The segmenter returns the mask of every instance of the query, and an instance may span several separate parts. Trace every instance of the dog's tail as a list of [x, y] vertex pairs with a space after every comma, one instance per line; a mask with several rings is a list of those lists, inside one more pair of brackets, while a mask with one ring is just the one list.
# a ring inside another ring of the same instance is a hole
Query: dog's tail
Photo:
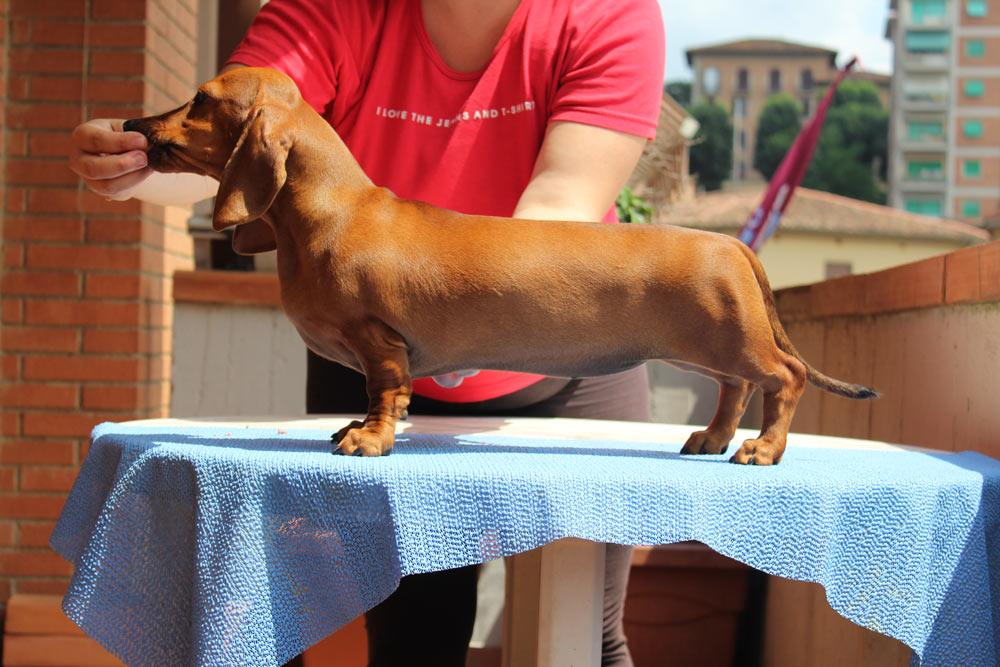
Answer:
[[768, 318], [777, 344], [784, 352], [793, 356], [805, 366], [808, 380], [813, 384], [823, 390], [852, 399], [865, 399], [876, 398], [881, 395], [875, 390], [861, 385], [848, 383], [828, 377], [810, 365], [796, 349], [787, 334], [778, 316], [775, 298], [767, 277], [760, 262], [755, 253], [740, 241], [741, 247], [751, 266], [762, 293]]

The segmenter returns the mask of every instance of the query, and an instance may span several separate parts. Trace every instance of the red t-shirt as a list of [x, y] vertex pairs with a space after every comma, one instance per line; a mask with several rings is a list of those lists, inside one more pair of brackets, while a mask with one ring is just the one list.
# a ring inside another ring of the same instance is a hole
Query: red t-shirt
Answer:
[[[229, 62], [280, 69], [295, 80], [305, 100], [331, 123], [372, 181], [403, 198], [420, 200], [463, 213], [510, 216], [529, 181], [549, 120], [571, 121], [653, 138], [662, 97], [664, 48], [662, 17], [656, 0], [521, 0], [486, 66], [478, 72], [457, 72], [444, 63], [427, 35], [419, 0], [273, 0], [265, 5]], [[484, 370], [453, 389], [443, 388], [429, 378], [413, 380], [415, 393], [456, 403], [491, 399], [531, 385], [542, 376]], [[616, 222], [613, 206], [604, 220]]]

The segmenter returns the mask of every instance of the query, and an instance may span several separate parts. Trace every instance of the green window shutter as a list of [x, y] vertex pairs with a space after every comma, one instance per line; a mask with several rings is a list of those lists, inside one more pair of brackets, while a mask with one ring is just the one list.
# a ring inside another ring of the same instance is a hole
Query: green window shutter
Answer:
[[938, 53], [942, 53], [947, 51], [950, 45], [950, 34], [946, 31], [908, 31], [905, 37], [905, 44], [907, 49], [912, 52]]
[[939, 121], [910, 121], [908, 124], [908, 137], [910, 140], [919, 141], [926, 139], [943, 138], [943, 123]]
[[912, 14], [912, 22], [918, 25], [923, 24], [927, 18], [944, 18], [946, 15], [946, 0], [911, 0]]
[[982, 121], [978, 120], [965, 120], [963, 126], [963, 132], [966, 137], [975, 138], [983, 137], [983, 128]]
[[962, 204], [962, 212], [964, 217], [978, 217], [980, 214], [980, 204], [978, 200], [964, 200]]
[[966, 4], [966, 11], [968, 16], [979, 18], [987, 16], [987, 4], [985, 0], [968, 0]]
[[926, 215], [934, 217], [941, 217], [943, 209], [941, 200], [917, 199], [915, 200], [906, 200], [904, 204], [906, 211], [912, 213]]
[[964, 89], [966, 96], [971, 97], [980, 97], [984, 96], [985, 88], [983, 80], [971, 79], [965, 82]]
[[981, 164], [979, 160], [965, 160], [963, 164], [963, 172], [965, 177], [971, 179], [977, 179], [981, 177]]
[[981, 57], [985, 56], [985, 44], [983, 40], [975, 39], [971, 39], [966, 41], [966, 55], [970, 57]]

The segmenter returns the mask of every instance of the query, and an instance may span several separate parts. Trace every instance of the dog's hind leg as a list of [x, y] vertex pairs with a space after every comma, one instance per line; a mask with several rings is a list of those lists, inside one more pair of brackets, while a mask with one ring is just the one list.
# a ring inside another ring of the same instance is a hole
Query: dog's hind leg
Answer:
[[721, 454], [725, 452], [734, 435], [739, 422], [746, 409], [754, 389], [753, 385], [742, 378], [724, 375], [678, 362], [671, 362], [671, 364], [683, 370], [689, 370], [713, 378], [719, 385], [719, 400], [717, 409], [710, 425], [704, 430], [693, 433], [688, 439], [681, 451], [682, 454]]
[[734, 463], [757, 465], [771, 465], [779, 462], [785, 449], [787, 436], [796, 405], [804, 390], [806, 379], [806, 367], [799, 360], [775, 347], [775, 358], [771, 372], [757, 382], [764, 392], [762, 425], [760, 435], [755, 439], [746, 440], [741, 447], [729, 460]]

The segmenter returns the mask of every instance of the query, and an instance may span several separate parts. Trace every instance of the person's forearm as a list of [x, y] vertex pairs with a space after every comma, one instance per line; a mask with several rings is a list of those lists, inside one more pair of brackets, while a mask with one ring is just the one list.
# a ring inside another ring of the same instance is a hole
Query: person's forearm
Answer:
[[219, 182], [210, 177], [186, 173], [180, 174], [154, 172], [127, 193], [131, 197], [149, 203], [166, 206], [170, 205], [177, 206], [189, 205], [213, 196], [217, 193]]

